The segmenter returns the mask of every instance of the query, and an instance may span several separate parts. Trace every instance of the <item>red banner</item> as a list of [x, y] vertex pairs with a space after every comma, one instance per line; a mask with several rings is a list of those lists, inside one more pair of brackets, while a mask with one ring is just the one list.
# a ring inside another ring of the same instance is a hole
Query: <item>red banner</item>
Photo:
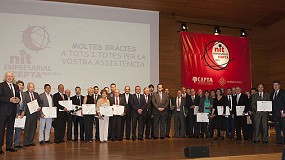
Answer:
[[182, 85], [186, 87], [197, 89], [207, 90], [219, 88], [224, 88], [240, 86], [243, 91], [251, 89], [251, 82], [250, 45], [250, 41], [248, 38], [216, 35], [184, 32], [181, 32], [182, 52]]

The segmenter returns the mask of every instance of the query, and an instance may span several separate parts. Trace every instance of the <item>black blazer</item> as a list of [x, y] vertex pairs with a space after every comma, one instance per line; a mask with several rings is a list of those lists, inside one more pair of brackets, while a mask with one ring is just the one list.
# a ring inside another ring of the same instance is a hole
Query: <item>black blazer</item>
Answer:
[[133, 94], [130, 96], [131, 100], [130, 98], [131, 109], [132, 111], [131, 112], [132, 116], [139, 116], [139, 113], [137, 112], [139, 108], [140, 109], [145, 110], [146, 105], [146, 101], [144, 95], [142, 94], [140, 94], [140, 104], [139, 102], [136, 94]]
[[[29, 106], [27, 105], [30, 101], [31, 103], [31, 98], [29, 92], [27, 91], [25, 92], [24, 92], [22, 96], [26, 99], [25, 100], [26, 106]], [[33, 92], [34, 98], [38, 101], [38, 105], [41, 107], [44, 107], [42, 105], [42, 101], [38, 93], [37, 92]], [[25, 115], [30, 115], [30, 112], [28, 108], [25, 112]], [[39, 112], [35, 112], [35, 113], [32, 114], [38, 114], [39, 116]]]
[[62, 94], [64, 95], [64, 99], [63, 100], [59, 92], [58, 92], [54, 94], [53, 97], [54, 106], [57, 107], [57, 111], [59, 112], [59, 109], [64, 110], [64, 106], [60, 105], [59, 102], [60, 101], [64, 100], [68, 100], [67, 96], [65, 95], [67, 94]]
[[[82, 106], [83, 102], [84, 96], [80, 95], [80, 100], [77, 99], [77, 95], [75, 95], [71, 97], [72, 103], [73, 105]], [[80, 101], [81, 101], [81, 102], [80, 103]]]
[[[124, 101], [126, 101], [124, 97], [120, 96], [119, 97], [119, 105], [124, 106], [126, 105], [126, 102]], [[111, 97], [110, 98], [109, 100], [110, 102], [111, 107], [113, 105], [115, 105], [115, 96]], [[126, 113], [126, 107], [124, 107], [124, 113]]]
[[125, 112], [126, 116], [130, 116], [131, 114], [130, 102], [130, 98], [131, 94], [129, 94], [129, 98], [127, 103], [127, 100], [125, 96], [125, 93], [121, 94], [120, 95], [121, 98], [122, 96], [125, 104]]
[[[186, 107], [186, 98], [182, 97], [181, 97], [180, 112], [184, 112], [182, 113], [187, 114], [188, 110]], [[173, 110], [176, 111], [177, 110], [177, 106], [176, 101], [177, 101], [177, 97], [171, 99], [171, 103], [174, 108]]]
[[[151, 117], [152, 113], [152, 99], [150, 98], [153, 98], [149, 95], [146, 97], [148, 98], [147, 101], [145, 100], [146, 102], [145, 107], [143, 111], [143, 115], [149, 117]], [[144, 99], [145, 97], [145, 96], [143, 93]]]
[[284, 110], [285, 113], [285, 91], [280, 89], [277, 95], [277, 97], [275, 97], [274, 101], [273, 99], [274, 93], [273, 91], [271, 95], [272, 105], [272, 112], [273, 116], [281, 117], [281, 112], [279, 111]]
[[194, 105], [196, 106], [199, 106], [200, 101], [200, 97], [197, 95], [195, 95], [194, 103], [192, 100], [192, 96], [190, 95], [186, 95], [186, 109], [187, 109], [189, 114], [192, 115], [194, 115], [194, 109], [193, 108], [189, 108]]
[[247, 95], [245, 94], [241, 94], [241, 95], [238, 102], [237, 102], [236, 98], [237, 100], [237, 95], [233, 96], [233, 106], [232, 110], [233, 114], [237, 115], [236, 114], [236, 106], [245, 106], [244, 114], [245, 113], [247, 113], [250, 109], [249, 104], [249, 100]]
[[[11, 115], [16, 116], [17, 108], [17, 104], [12, 103], [10, 102], [10, 98], [14, 96], [10, 89], [9, 84], [8, 86], [7, 82], [4, 82], [0, 83], [0, 116], [6, 116]], [[13, 85], [15, 92], [15, 97], [21, 98], [20, 97], [18, 85], [14, 84]]]

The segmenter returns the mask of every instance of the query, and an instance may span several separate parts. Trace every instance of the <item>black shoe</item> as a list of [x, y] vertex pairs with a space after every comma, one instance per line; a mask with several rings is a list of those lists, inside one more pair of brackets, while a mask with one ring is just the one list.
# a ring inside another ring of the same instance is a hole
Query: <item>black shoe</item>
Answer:
[[154, 140], [159, 139], [157, 137], [153, 137]]
[[164, 137], [160, 137], [161, 140], [164, 140], [166, 138]]
[[259, 141], [255, 141], [254, 139], [253, 143], [259, 143]]
[[61, 142], [59, 141], [54, 141], [54, 143], [59, 144]]
[[34, 143], [30, 144], [30, 146], [37, 146], [35, 145], [37, 144]]
[[81, 141], [84, 141], [84, 139], [81, 139]]
[[3, 150], [0, 150], [0, 155], [3, 155], [4, 154]]
[[130, 140], [130, 138], [126, 138], [126, 140]]
[[6, 149], [6, 151], [12, 152], [16, 152], [18, 151], [13, 148], [8, 148], [10, 149]]
[[122, 139], [117, 139], [117, 141], [122, 141]]
[[278, 145], [282, 145], [284, 143], [280, 142], [276, 142], [275, 144]]
[[44, 141], [40, 141], [40, 143], [42, 146], [45, 142]]
[[143, 138], [138, 138], [138, 140], [143, 141]]
[[169, 135], [165, 137], [167, 138], [172, 138], [169, 136]]
[[49, 140], [47, 141], [44, 142], [50, 144], [51, 144], [53, 143]]
[[270, 142], [268, 141], [263, 141], [264, 144], [268, 144]]
[[23, 148], [23, 146], [19, 145], [17, 146], [14, 147], [16, 148]]
[[75, 142], [79, 140], [77, 139], [72, 140], [75, 141]]
[[24, 147], [30, 147], [30, 145], [24, 145]]
[[135, 141], [136, 139], [137, 138], [132, 138], [132, 141]]

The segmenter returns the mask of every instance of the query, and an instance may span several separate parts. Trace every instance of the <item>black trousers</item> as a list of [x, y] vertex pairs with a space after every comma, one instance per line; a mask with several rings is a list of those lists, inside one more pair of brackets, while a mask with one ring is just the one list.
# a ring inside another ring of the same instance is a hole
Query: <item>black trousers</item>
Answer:
[[[285, 118], [281, 117], [282, 116], [277, 116], [273, 115], [273, 119], [276, 132], [276, 143], [284, 143], [285, 145], [285, 137], [284, 139], [285, 131]], [[282, 138], [281, 132], [283, 132], [283, 136]]]
[[72, 140], [72, 114], [71, 113], [67, 113], [67, 133], [66, 131], [67, 140]]
[[152, 123], [151, 115], [146, 115], [144, 118], [145, 132], [145, 136], [146, 138], [150, 138], [151, 136], [151, 121]]
[[127, 115], [123, 117], [122, 120], [122, 139], [124, 138], [124, 134], [125, 132], [125, 137], [126, 139], [130, 139], [131, 133], [131, 122], [132, 124], [131, 118], [132, 120], [131, 115]]
[[113, 123], [113, 116], [111, 117], [109, 117], [109, 121], [108, 132], [108, 139], [111, 139], [112, 137], [112, 133], [113, 135], [112, 131], [113, 127], [112, 129]]
[[73, 115], [72, 118], [74, 126], [74, 140], [78, 140], [78, 123], [80, 127], [80, 139], [83, 140], [84, 140], [84, 128], [83, 117], [79, 116], [77, 116]]
[[186, 124], [185, 122], [186, 126], [186, 136], [193, 137], [194, 135], [194, 128], [196, 124], [196, 117], [193, 113], [189, 112], [188, 113], [186, 119]]
[[154, 138], [158, 138], [158, 133], [160, 133], [160, 138], [165, 138], [166, 130], [166, 115], [158, 114], [156, 116], [155, 114], [153, 119], [154, 131]]
[[169, 110], [167, 115], [166, 122], [166, 136], [169, 136], [171, 127], [171, 120], [173, 115], [173, 111], [171, 110]]
[[246, 130], [245, 128], [247, 123], [246, 118], [246, 116], [236, 116], [235, 119], [235, 123], [236, 135], [238, 140], [241, 140], [241, 130], [243, 133], [243, 138], [247, 138], [248, 137], [244, 137]]
[[99, 134], [99, 120], [96, 116], [95, 119], [95, 123], [94, 121], [96, 129], [95, 133], [95, 137], [98, 141], [100, 139]]
[[138, 137], [139, 139], [143, 139], [144, 127], [144, 118], [142, 114], [140, 115], [133, 115], [132, 120], [132, 139], [136, 139], [136, 134], [137, 126], [138, 124]]
[[26, 115], [26, 120], [24, 130], [24, 140], [23, 144], [25, 145], [29, 145], [34, 143], [34, 138], [36, 131], [37, 125], [37, 121], [39, 117], [39, 113], [38, 112], [34, 112], [36, 113]]
[[112, 132], [111, 139], [116, 140], [122, 140], [122, 132], [121, 134], [122, 130], [121, 132], [122, 126], [121, 128], [122, 122], [122, 117], [119, 115], [114, 115], [112, 118]]
[[12, 115], [6, 115], [8, 116], [2, 115], [0, 117], [0, 143], [1, 147], [0, 150], [2, 150], [2, 147], [4, 143], [4, 136], [5, 130], [5, 126], [7, 126], [6, 139], [6, 149], [12, 148], [13, 139], [14, 129], [14, 125], [16, 114], [14, 116], [14, 114]]
[[93, 137], [93, 129], [94, 119], [94, 115], [83, 115], [83, 122], [84, 126], [85, 140], [86, 142], [91, 141], [92, 141]]
[[66, 128], [66, 118], [67, 120], [66, 114], [68, 113], [61, 111], [59, 111], [57, 115], [57, 117], [54, 121], [54, 139], [55, 137], [54, 141], [55, 143], [62, 142], [64, 141], [64, 137]]

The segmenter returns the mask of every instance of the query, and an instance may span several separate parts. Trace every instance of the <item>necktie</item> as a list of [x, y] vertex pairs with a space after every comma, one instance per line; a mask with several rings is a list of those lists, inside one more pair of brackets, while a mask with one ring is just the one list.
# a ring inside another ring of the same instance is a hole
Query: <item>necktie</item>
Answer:
[[232, 108], [231, 103], [231, 97], [230, 95], [228, 99], [229, 103], [229, 108], [231, 109]]
[[177, 108], [179, 111], [180, 109], [180, 97], [178, 97]]
[[118, 105], [118, 97], [116, 97], [116, 105]]
[[128, 97], [129, 97], [127, 93], [126, 95], [126, 104], [128, 104]]
[[138, 103], [140, 106], [140, 95], [139, 94], [137, 95]]
[[97, 102], [97, 95], [95, 95], [95, 99]]
[[35, 99], [33, 93], [31, 93], [32, 101], [36, 100]]
[[162, 101], [162, 93], [159, 93], [160, 99], [160, 104]]
[[10, 89], [14, 97], [15, 97], [15, 95], [12, 84], [10, 82], [9, 86], [10, 84]]
[[61, 94], [62, 100], [64, 100], [64, 96], [65, 95]]
[[192, 96], [192, 101], [194, 104], [194, 96]]
[[149, 96], [145, 95], [146, 103], [148, 102], [148, 97]]
[[262, 93], [259, 94], [261, 95], [259, 95], [261, 100], [263, 99]]

